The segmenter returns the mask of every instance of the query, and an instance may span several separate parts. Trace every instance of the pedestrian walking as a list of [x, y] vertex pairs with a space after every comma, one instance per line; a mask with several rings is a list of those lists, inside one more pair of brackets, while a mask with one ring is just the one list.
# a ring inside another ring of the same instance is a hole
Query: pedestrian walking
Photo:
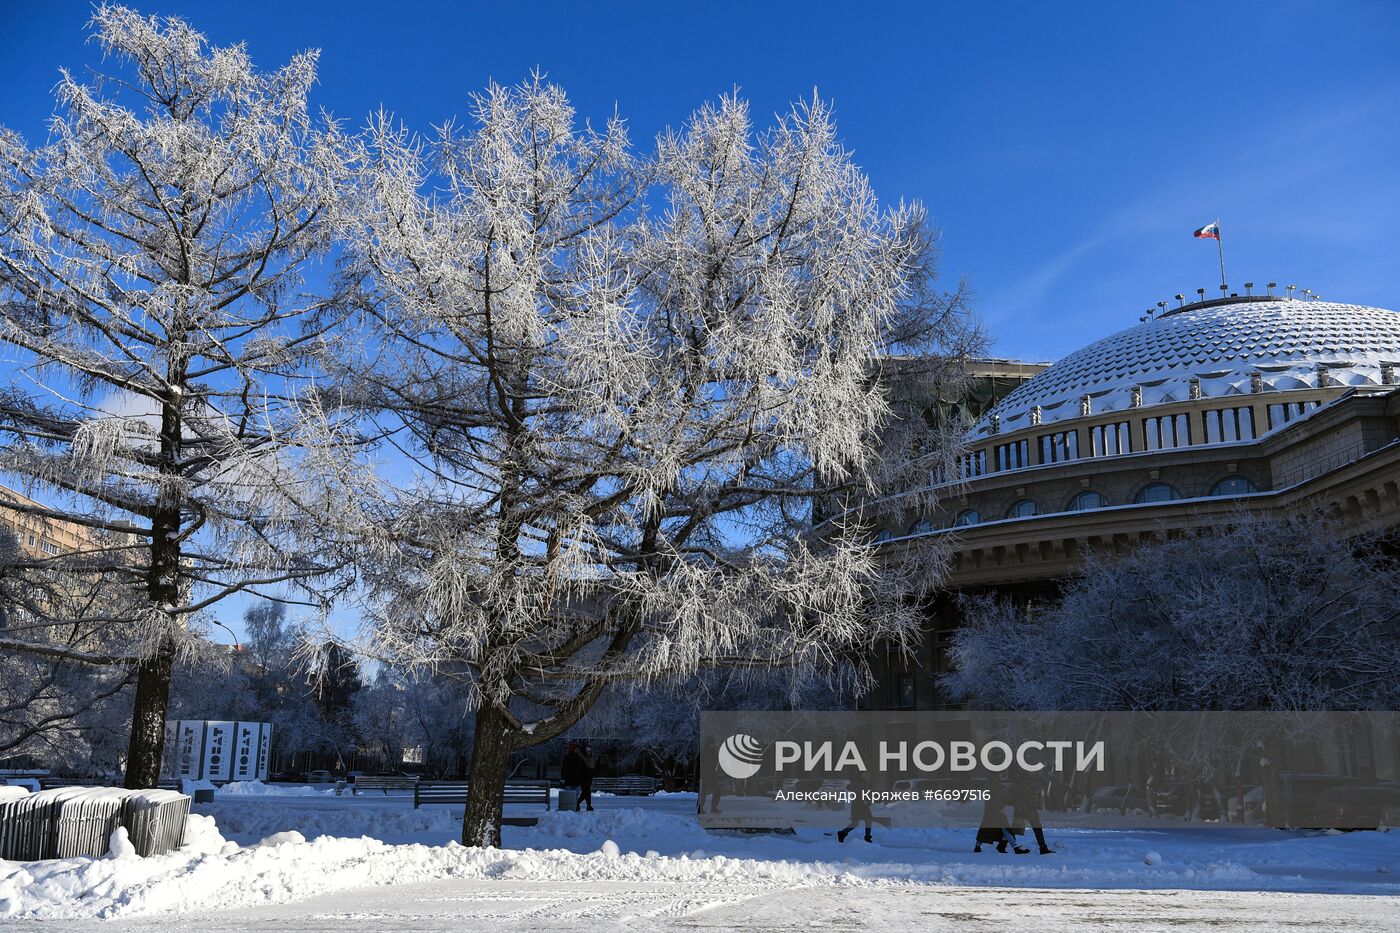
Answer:
[[857, 775], [848, 782], [847, 791], [852, 794], [850, 805], [850, 822], [848, 826], [837, 833], [838, 842], [843, 843], [848, 835], [863, 821], [865, 827], [864, 842], [873, 843], [872, 830], [874, 819], [868, 794], [869, 786], [863, 777]]
[[[572, 740], [569, 745], [561, 766], [561, 779], [564, 785], [576, 791], [574, 811], [579, 809], [584, 799], [585, 767], [585, 759], [584, 752], [577, 740]], [[587, 779], [591, 793], [591, 772]], [[588, 809], [592, 809], [590, 798]]]
[[580, 805], [586, 806], [586, 810], [590, 812], [594, 811], [592, 800], [592, 782], [596, 768], [596, 763], [589, 744], [585, 742], [581, 745], [579, 771]]
[[1030, 850], [1017, 844], [1010, 830], [1005, 811], [1006, 802], [1004, 792], [999, 779], [994, 777], [987, 781], [987, 795], [984, 801], [984, 809], [981, 824], [976, 837], [974, 852], [980, 854], [983, 844], [995, 844], [998, 853], [1006, 853], [1008, 844], [1016, 854], [1028, 854]]
[[707, 737], [700, 751], [697, 763], [697, 814], [704, 814], [706, 796], [710, 798], [709, 813], [719, 814], [720, 792], [720, 780], [717, 743], [713, 737]]
[[1018, 826], [1028, 826], [1032, 829], [1042, 855], [1053, 854], [1054, 850], [1046, 842], [1039, 809], [1040, 801], [1040, 789], [1034, 777], [1028, 773], [1018, 774], [1013, 784], [1013, 823]]

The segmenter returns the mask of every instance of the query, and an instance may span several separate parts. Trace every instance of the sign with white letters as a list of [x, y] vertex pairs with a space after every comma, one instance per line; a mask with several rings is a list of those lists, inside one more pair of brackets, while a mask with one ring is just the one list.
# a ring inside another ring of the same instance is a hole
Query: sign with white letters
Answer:
[[165, 776], [181, 780], [238, 781], [267, 780], [272, 724], [258, 722], [182, 720], [166, 724], [168, 766]]

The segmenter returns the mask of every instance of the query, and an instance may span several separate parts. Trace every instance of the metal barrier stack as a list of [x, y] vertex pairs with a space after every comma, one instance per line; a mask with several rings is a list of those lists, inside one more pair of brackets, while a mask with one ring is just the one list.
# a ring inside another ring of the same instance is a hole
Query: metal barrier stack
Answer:
[[189, 813], [191, 798], [169, 790], [130, 790], [115, 788], [64, 787], [31, 794], [0, 794], [0, 859], [23, 861], [83, 856], [100, 857], [108, 853], [112, 834], [119, 827], [125, 827], [137, 854], [144, 856], [168, 853], [183, 843], [185, 820]]
[[24, 788], [6, 787], [0, 799], [0, 859], [11, 860], [32, 860], [45, 857], [46, 843], [50, 836], [52, 805], [36, 804], [34, 799], [37, 795], [28, 793]]
[[120, 825], [127, 792], [117, 788], [89, 788], [71, 787], [48, 792], [41, 791], [36, 797], [41, 798], [51, 793], [55, 796], [52, 830], [52, 852], [42, 857], [52, 858], [86, 857], [99, 857], [107, 853], [112, 832]]
[[192, 797], [175, 791], [162, 789], [135, 792], [128, 798], [122, 821], [128, 830], [129, 838], [138, 854], [142, 857], [167, 853], [183, 845], [186, 821], [191, 807]]

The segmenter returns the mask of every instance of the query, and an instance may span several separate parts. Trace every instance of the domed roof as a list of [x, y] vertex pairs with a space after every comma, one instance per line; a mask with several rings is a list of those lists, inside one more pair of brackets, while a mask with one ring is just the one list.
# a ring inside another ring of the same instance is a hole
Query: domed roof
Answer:
[[1317, 387], [1319, 363], [1326, 367], [1329, 385], [1381, 385], [1381, 363], [1400, 364], [1400, 313], [1371, 307], [1325, 302], [1256, 297], [1185, 308], [1111, 335], [1066, 356], [1007, 395], [973, 430], [974, 438], [989, 435], [991, 417], [997, 415], [1002, 433], [1030, 425], [1030, 410], [1040, 405], [1042, 424], [1080, 415], [1080, 398], [1088, 394], [1093, 414], [1129, 408], [1133, 386], [1141, 386], [1143, 406], [1188, 399], [1190, 379], [1199, 378], [1203, 396], [1214, 397], [1249, 393], [1252, 373], [1261, 373], [1267, 391]]

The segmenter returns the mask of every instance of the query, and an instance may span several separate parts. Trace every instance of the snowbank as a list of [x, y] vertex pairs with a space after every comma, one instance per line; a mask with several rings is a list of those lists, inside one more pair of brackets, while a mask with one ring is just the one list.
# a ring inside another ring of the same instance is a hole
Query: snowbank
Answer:
[[254, 846], [242, 847], [222, 839], [210, 818], [194, 815], [189, 830], [193, 842], [177, 854], [147, 858], [68, 859], [29, 863], [0, 863], [0, 917], [12, 919], [102, 919], [141, 914], [222, 910], [285, 902], [351, 887], [408, 883], [454, 877], [568, 881], [707, 881], [739, 886], [785, 886], [820, 883], [860, 883], [858, 879], [823, 868], [790, 863], [713, 857], [704, 859], [647, 857], [620, 853], [615, 844], [585, 855], [561, 850], [511, 850], [466, 848], [452, 842], [444, 846], [392, 845], [366, 837], [353, 839], [324, 836], [308, 842], [297, 832], [279, 833]]
[[291, 901], [347, 888], [455, 878], [530, 881], [709, 882], [747, 893], [776, 888], [843, 886], [865, 888], [900, 884], [1013, 886], [1017, 887], [1307, 891], [1400, 895], [1400, 832], [1308, 836], [1264, 830], [1114, 831], [1050, 831], [1057, 855], [972, 855], [970, 833], [939, 829], [878, 831], [875, 845], [850, 840], [842, 846], [820, 832], [790, 836], [707, 833], [689, 816], [636, 807], [600, 808], [594, 813], [542, 813], [539, 826], [506, 829], [507, 849], [464, 848], [454, 841], [460, 833], [460, 810], [449, 806], [412, 810], [400, 802], [235, 797], [190, 816], [184, 849], [170, 855], [139, 859], [121, 847], [121, 857], [26, 863], [0, 862], [0, 919], [71, 919], [242, 908]]
[[213, 803], [198, 806], [198, 811], [214, 818], [225, 837], [241, 844], [251, 844], [276, 833], [296, 830], [310, 839], [325, 835], [351, 838], [365, 836], [392, 843], [420, 843], [440, 845], [461, 837], [461, 808], [437, 806], [414, 810], [400, 799], [398, 803], [373, 800], [360, 805], [345, 805], [345, 798], [311, 799], [300, 797], [285, 799], [274, 795], [257, 799], [216, 797]]
[[316, 796], [334, 795], [333, 786], [315, 786], [300, 784], [268, 784], [258, 781], [245, 781], [243, 782], [229, 782], [216, 789], [217, 794], [236, 796]]

